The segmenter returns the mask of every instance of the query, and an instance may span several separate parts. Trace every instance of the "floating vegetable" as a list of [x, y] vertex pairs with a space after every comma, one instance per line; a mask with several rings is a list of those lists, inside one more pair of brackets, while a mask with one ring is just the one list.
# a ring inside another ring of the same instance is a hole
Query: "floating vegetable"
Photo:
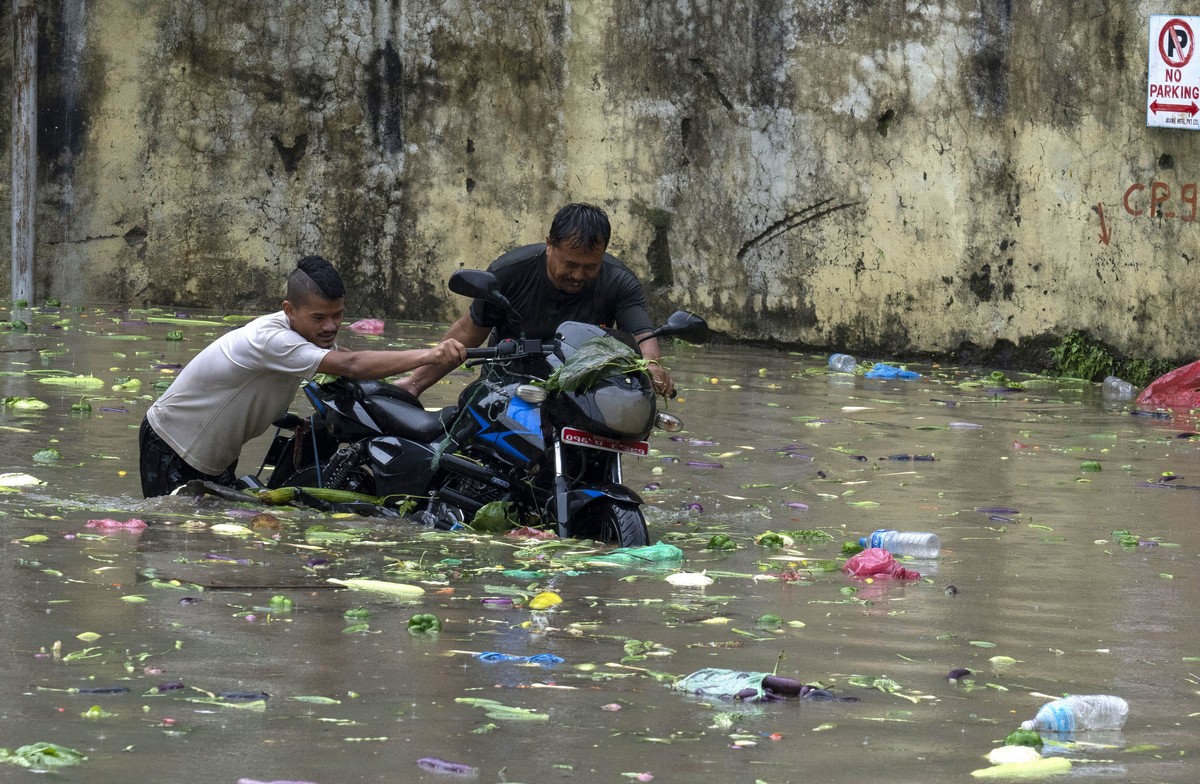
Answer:
[[11, 488], [16, 487], [33, 486], [44, 485], [46, 482], [26, 473], [13, 472], [0, 474], [0, 487], [7, 487]]
[[536, 595], [530, 600], [528, 605], [531, 610], [545, 610], [563, 603], [562, 597], [556, 593], [551, 591], [546, 591]]
[[1040, 749], [1044, 743], [1040, 734], [1034, 730], [1018, 729], [1008, 735], [1004, 740], [1004, 744], [1008, 746], [1025, 746]]
[[271, 611], [278, 613], [287, 613], [292, 611], [294, 605], [292, 600], [288, 597], [281, 595], [275, 595], [270, 599], [269, 604]]
[[794, 543], [792, 537], [779, 533], [768, 531], [755, 537], [755, 543], [761, 547], [778, 548], [791, 547]]
[[511, 501], [494, 501], [483, 505], [475, 514], [468, 526], [477, 531], [488, 533], [502, 533], [515, 527], [517, 523], [515, 507]]
[[478, 775], [480, 769], [464, 764], [451, 762], [431, 757], [422, 757], [417, 760], [417, 765], [424, 770], [444, 774], [466, 776], [474, 776]]
[[43, 410], [49, 408], [48, 404], [34, 397], [10, 397], [4, 399], [4, 405], [19, 411], [26, 411]]
[[89, 375], [80, 375], [76, 376], [48, 376], [39, 378], [38, 381], [43, 384], [54, 386], [91, 389], [99, 389], [104, 387], [105, 383], [102, 379]]
[[737, 545], [727, 534], [717, 534], [710, 538], [706, 548], [713, 550], [737, 550]]
[[51, 769], [76, 765], [86, 760], [86, 756], [76, 750], [50, 743], [40, 742], [20, 747], [11, 752], [7, 749], [0, 748], [0, 761], [28, 768], [41, 769]]
[[421, 587], [407, 584], [360, 578], [346, 579], [329, 578], [327, 582], [345, 587], [352, 590], [360, 590], [377, 592], [400, 598], [414, 598], [422, 595], [426, 592]]
[[992, 779], [1026, 778], [1067, 773], [1072, 767], [1072, 762], [1064, 757], [1057, 757], [1038, 758], [1036, 761], [1006, 763], [970, 772], [973, 777]]
[[408, 621], [408, 632], [415, 635], [437, 633], [442, 630], [442, 624], [439, 618], [433, 614], [425, 613], [413, 615]]

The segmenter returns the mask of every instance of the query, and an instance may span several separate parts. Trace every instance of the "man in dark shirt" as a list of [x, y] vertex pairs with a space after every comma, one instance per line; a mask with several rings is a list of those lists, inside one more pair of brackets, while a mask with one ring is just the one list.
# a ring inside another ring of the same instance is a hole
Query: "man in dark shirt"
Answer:
[[[499, 279], [500, 290], [521, 316], [525, 338], [551, 339], [560, 322], [571, 320], [620, 329], [637, 337], [654, 329], [648, 313], [642, 288], [634, 274], [606, 251], [612, 230], [605, 211], [589, 204], [570, 204], [557, 211], [545, 242], [524, 246], [502, 255], [487, 268]], [[483, 300], [474, 300], [468, 312], [458, 319], [447, 332], [444, 339], [455, 338], [467, 347], [479, 346], [495, 331], [496, 340], [520, 337], [501, 311]], [[417, 370], [397, 384], [417, 396], [453, 369], [454, 365], [429, 364]], [[649, 367], [656, 391], [667, 396], [674, 387], [669, 373], [654, 361]], [[656, 338], [641, 343], [639, 349], [644, 359], [659, 360], [660, 350]]]

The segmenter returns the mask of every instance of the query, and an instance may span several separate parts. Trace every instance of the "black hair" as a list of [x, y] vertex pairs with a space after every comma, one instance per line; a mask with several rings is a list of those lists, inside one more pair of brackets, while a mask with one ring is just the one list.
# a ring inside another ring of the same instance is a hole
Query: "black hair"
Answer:
[[548, 237], [549, 243], [557, 248], [563, 241], [568, 242], [571, 247], [595, 250], [607, 248], [611, 234], [611, 228], [608, 216], [602, 208], [586, 203], [573, 203], [562, 207], [555, 216], [551, 225]]
[[345, 297], [345, 289], [340, 275], [330, 262], [318, 255], [303, 257], [297, 264], [297, 268], [288, 276], [286, 298], [296, 306], [316, 297], [328, 300], [335, 300]]

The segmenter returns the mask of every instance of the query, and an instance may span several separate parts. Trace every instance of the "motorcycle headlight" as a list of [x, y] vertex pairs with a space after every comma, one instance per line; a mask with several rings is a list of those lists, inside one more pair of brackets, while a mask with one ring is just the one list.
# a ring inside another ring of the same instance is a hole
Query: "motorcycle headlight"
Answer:
[[669, 432], [677, 432], [683, 429], [683, 423], [680, 418], [671, 414], [663, 412], [657, 412], [655, 419], [655, 426], [659, 429]]
[[522, 384], [517, 386], [515, 394], [518, 399], [531, 404], [539, 404], [545, 401], [548, 395], [547, 391], [543, 388], [538, 386], [527, 384]]

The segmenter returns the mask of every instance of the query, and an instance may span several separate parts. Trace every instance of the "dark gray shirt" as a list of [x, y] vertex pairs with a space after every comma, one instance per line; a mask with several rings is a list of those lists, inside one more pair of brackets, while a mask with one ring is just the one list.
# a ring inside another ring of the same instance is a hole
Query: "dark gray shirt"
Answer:
[[[624, 264], [609, 254], [604, 254], [599, 275], [589, 286], [576, 293], [562, 292], [554, 286], [547, 272], [545, 243], [538, 243], [514, 249], [500, 257], [487, 268], [499, 279], [501, 291], [519, 312], [526, 337], [545, 340], [553, 337], [558, 325], [564, 321], [576, 321], [619, 329], [636, 335], [653, 329], [640, 282]], [[475, 300], [470, 309], [470, 317], [477, 326], [493, 328], [492, 341], [521, 337], [515, 326], [508, 324], [502, 311], [481, 300]]]

